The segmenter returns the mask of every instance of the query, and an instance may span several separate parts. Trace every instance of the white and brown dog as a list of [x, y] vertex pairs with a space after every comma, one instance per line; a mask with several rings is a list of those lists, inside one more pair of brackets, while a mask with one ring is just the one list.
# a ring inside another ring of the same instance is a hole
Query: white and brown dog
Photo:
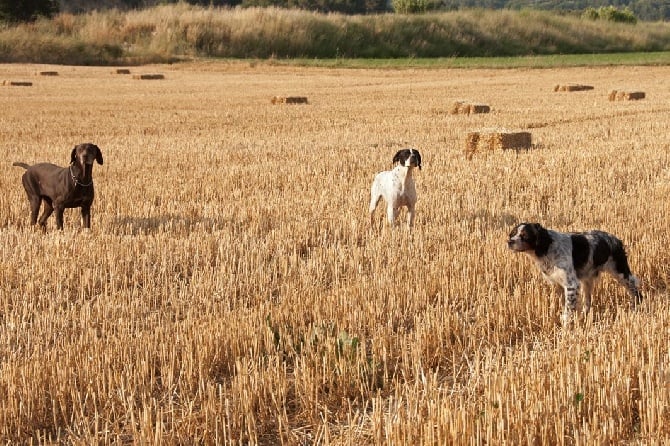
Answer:
[[626, 288], [631, 298], [631, 308], [636, 307], [643, 299], [638, 287], [638, 280], [631, 272], [623, 244], [618, 238], [611, 234], [595, 230], [577, 233], [563, 233], [544, 228], [538, 223], [521, 223], [514, 227], [507, 242], [509, 249], [527, 254], [536, 264], [546, 279], [564, 288], [565, 301], [562, 319], [564, 326], [568, 323], [576, 307], [581, 283], [584, 296], [583, 312], [587, 314], [591, 305], [591, 294], [600, 272], [604, 271], [610, 274]]
[[393, 158], [392, 162], [395, 166], [392, 170], [380, 172], [375, 177], [371, 189], [371, 197], [369, 209], [371, 226], [373, 222], [373, 215], [379, 201], [383, 197], [387, 207], [387, 218], [389, 223], [393, 225], [401, 207], [408, 207], [408, 227], [413, 226], [417, 196], [413, 174], [413, 168], [421, 169], [421, 156], [418, 150], [411, 148], [407, 148], [397, 152]]

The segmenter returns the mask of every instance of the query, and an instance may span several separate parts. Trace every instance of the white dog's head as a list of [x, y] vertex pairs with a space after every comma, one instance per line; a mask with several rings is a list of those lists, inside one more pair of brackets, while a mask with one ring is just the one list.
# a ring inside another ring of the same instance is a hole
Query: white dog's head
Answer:
[[418, 150], [411, 148], [406, 148], [398, 151], [394, 156], [392, 161], [393, 165], [398, 164], [405, 167], [417, 167], [421, 170], [421, 156]]

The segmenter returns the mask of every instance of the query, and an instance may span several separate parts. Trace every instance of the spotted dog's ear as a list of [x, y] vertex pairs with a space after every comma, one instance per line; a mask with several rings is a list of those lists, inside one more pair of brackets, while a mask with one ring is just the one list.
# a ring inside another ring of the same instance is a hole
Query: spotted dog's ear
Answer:
[[531, 226], [535, 235], [535, 255], [539, 257], [547, 254], [549, 247], [552, 242], [551, 236], [550, 236], [548, 231], [538, 223], [533, 223]]
[[415, 156], [416, 156], [418, 169], [421, 170], [422, 164], [421, 156], [418, 150], [414, 150]]

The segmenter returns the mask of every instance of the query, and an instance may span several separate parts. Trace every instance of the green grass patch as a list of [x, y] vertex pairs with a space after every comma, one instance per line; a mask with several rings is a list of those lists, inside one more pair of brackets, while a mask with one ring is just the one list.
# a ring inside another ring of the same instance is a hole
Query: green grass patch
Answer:
[[377, 59], [362, 58], [308, 59], [304, 58], [290, 59], [271, 59], [265, 62], [272, 65], [336, 68], [383, 68], [392, 69], [415, 68], [472, 68], [550, 68], [592, 66], [653, 66], [670, 65], [670, 52], [638, 52], [632, 53], [555, 55], [506, 57], [467, 57], [439, 58], [411, 58]]

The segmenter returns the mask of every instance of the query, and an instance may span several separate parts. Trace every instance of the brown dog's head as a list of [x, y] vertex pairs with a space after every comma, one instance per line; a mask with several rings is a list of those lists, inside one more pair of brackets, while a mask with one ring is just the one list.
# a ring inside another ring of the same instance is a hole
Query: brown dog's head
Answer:
[[538, 223], [520, 223], [513, 228], [509, 235], [507, 243], [509, 248], [514, 251], [521, 252], [530, 252], [539, 257], [546, 254], [551, 243], [551, 238], [548, 231]]
[[94, 160], [101, 165], [103, 164], [103, 159], [101, 151], [97, 145], [90, 143], [84, 143], [78, 145], [74, 147], [71, 153], [71, 163], [75, 163], [84, 166], [93, 164]]

